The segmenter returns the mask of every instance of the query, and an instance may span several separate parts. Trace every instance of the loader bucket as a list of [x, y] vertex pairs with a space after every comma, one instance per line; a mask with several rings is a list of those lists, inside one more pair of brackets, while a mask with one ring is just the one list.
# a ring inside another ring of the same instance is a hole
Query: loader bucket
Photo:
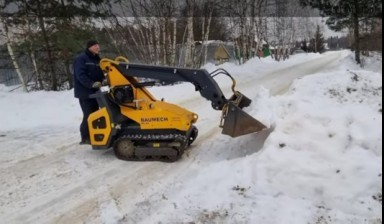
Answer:
[[251, 102], [251, 100], [242, 94], [238, 92], [230, 99], [227, 105], [226, 111], [223, 111], [223, 118], [221, 126], [223, 129], [222, 134], [231, 136], [232, 137], [237, 137], [253, 133], [257, 133], [261, 131], [266, 129], [267, 127], [259, 121], [254, 118], [247, 113], [242, 110], [242, 108], [249, 106]]

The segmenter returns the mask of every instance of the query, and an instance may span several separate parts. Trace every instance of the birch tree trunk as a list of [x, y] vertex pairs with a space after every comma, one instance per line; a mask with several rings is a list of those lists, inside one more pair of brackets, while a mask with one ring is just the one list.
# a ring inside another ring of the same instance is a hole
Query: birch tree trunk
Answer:
[[16, 58], [14, 54], [14, 52], [12, 48], [11, 43], [10, 41], [7, 41], [7, 46], [8, 52], [10, 56], [14, 66], [16, 72], [22, 85], [23, 89], [24, 92], [28, 92], [26, 82], [22, 74], [19, 66], [16, 60]]
[[[185, 41], [185, 40], [188, 30], [188, 26], [186, 26], [184, 30], [182, 39], [181, 44], [179, 56], [178, 66], [181, 67], [179, 66], [184, 66], [185, 68], [185, 59], [186, 55], [185, 51], [186, 53], [185, 47], [186, 49], [185, 44], [186, 46]], [[182, 59], [184, 59], [183, 64], [181, 63], [182, 61]]]
[[169, 52], [170, 49], [169, 46], [170, 39], [166, 38], [168, 37], [168, 23], [169, 19], [167, 18], [162, 18], [161, 31], [162, 29], [162, 36], [161, 34], [162, 40], [163, 42], [161, 47], [162, 49], [161, 56], [162, 54], [162, 63], [163, 65], [167, 65]]
[[175, 18], [173, 18], [173, 32], [172, 47], [172, 51], [171, 51], [172, 53], [171, 62], [173, 66], [176, 66], [176, 55], [177, 51], [176, 53], [177, 36], [177, 19]]
[[187, 40], [186, 44], [185, 59], [184, 61], [185, 65], [183, 66], [189, 67], [193, 66], [192, 58], [193, 52], [192, 54], [193, 46], [194, 37], [193, 24], [194, 19], [193, 16], [193, 12], [194, 11], [190, 10], [191, 11], [188, 18], [187, 25]]
[[[131, 37], [131, 39], [134, 43], [137, 48], [139, 48], [140, 45], [139, 44], [138, 40], [137, 40], [135, 35], [133, 34], [132, 29], [133, 28], [128, 27], [127, 29]], [[144, 55], [143, 51], [139, 51], [140, 53], [141, 58], [145, 59], [143, 58], [145, 58], [145, 53]]]
[[[207, 27], [207, 31], [205, 31], [205, 23], [206, 19], [204, 16], [203, 20], [202, 31], [202, 37], [201, 54], [201, 62], [200, 66], [207, 63], [207, 53], [208, 47], [207, 43], [209, 36], [209, 32], [207, 37], [206, 33], [210, 31], [209, 30]], [[208, 26], [208, 24], [206, 25]]]
[[21, 71], [18, 63], [14, 54], [14, 52], [11, 43], [11, 39], [9, 35], [9, 32], [8, 27], [6, 23], [3, 23], [6, 37], [7, 41], [6, 43], [8, 52], [10, 56], [16, 72], [21, 83], [24, 92], [28, 92], [27, 85], [27, 84]]
[[[37, 84], [37, 89], [41, 90], [44, 89], [43, 81], [37, 65], [37, 61], [35, 55], [33, 43], [34, 42], [30, 41], [28, 39], [25, 41], [29, 43], [29, 47], [30, 55], [34, 70], [36, 76]], [[29, 19], [26, 19], [26, 22], [28, 30], [28, 34], [32, 33], [32, 31], [31, 24]], [[27, 35], [27, 39], [28, 37], [30, 35]]]
[[242, 41], [241, 52], [241, 64], [243, 64], [248, 60], [247, 55], [247, 49], [246, 44], [247, 40], [246, 33], [246, 19], [245, 17], [241, 17], [240, 27], [241, 31], [241, 37], [240, 37]]
[[31, 46], [31, 51], [30, 55], [31, 59], [35, 72], [37, 80], [38, 85], [38, 89], [42, 90], [43, 88], [44, 90], [44, 87], [41, 75], [38, 68], [36, 59], [35, 54], [32, 48], [32, 44]]
[[205, 33], [203, 42], [203, 46], [205, 46], [204, 51], [204, 55], [203, 64], [206, 64], [207, 63], [208, 51], [208, 47], [207, 43], [209, 39], [210, 32], [212, 19], [213, 11], [213, 9], [211, 9], [208, 19], [207, 26]]
[[194, 23], [194, 10], [195, 0], [188, 0], [186, 1], [187, 5], [187, 39], [185, 56], [185, 60], [184, 62], [186, 67], [190, 67], [194, 66], [193, 63], [193, 54], [194, 48], [193, 50], [194, 42], [194, 27], [193, 29]]
[[156, 64], [161, 64], [162, 61], [161, 56], [161, 46], [160, 42], [161, 34], [161, 26], [162, 20], [163, 19], [159, 18], [155, 21], [154, 22], [154, 37], [153, 35], [154, 39], [155, 48], [154, 46], [155, 52], [155, 58]]

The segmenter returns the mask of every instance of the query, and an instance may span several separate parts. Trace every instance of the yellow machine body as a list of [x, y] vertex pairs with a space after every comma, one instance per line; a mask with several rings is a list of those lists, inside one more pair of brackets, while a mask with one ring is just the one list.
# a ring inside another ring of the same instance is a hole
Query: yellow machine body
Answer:
[[[176, 105], [156, 100], [154, 96], [144, 87], [137, 88], [133, 87], [135, 102], [126, 105], [130, 107], [120, 106], [121, 114], [135, 121], [140, 124], [141, 129], [176, 129], [182, 131], [186, 131], [190, 128], [192, 124], [196, 122], [198, 118], [197, 114], [191, 112]], [[111, 88], [121, 86], [132, 85], [117, 69], [111, 68], [108, 72], [108, 77]]]
[[106, 108], [101, 108], [101, 109], [91, 114], [88, 118], [88, 123], [91, 143], [92, 145], [101, 147], [107, 145], [112, 132], [113, 123], [111, 123], [110, 116]]
[[[115, 87], [124, 86], [133, 86], [134, 101], [120, 106], [120, 114], [126, 117], [140, 125], [140, 130], [176, 130], [186, 132], [191, 129], [191, 127], [198, 119], [198, 115], [179, 106], [161, 101], [157, 100], [145, 87], [141, 87], [137, 88], [129, 82], [127, 78], [115, 68], [108, 65], [114, 62], [107, 60], [101, 63], [102, 70], [106, 71], [111, 93]], [[88, 122], [89, 127], [91, 144], [98, 147], [106, 146], [112, 132], [112, 128], [116, 125], [112, 123], [107, 108], [101, 108], [100, 110], [90, 115]], [[106, 125], [101, 126], [97, 124], [103, 123], [105, 119]]]

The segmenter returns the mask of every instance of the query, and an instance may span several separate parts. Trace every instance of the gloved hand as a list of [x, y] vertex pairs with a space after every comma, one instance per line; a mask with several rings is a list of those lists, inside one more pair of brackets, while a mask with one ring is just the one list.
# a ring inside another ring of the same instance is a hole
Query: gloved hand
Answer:
[[100, 82], [94, 82], [92, 86], [92, 88], [97, 89], [99, 89], [102, 85], [102, 83]]

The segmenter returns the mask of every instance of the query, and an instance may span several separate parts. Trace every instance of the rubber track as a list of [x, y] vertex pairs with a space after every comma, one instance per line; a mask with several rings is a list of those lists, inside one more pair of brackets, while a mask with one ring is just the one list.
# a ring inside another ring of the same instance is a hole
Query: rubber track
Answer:
[[[128, 161], [153, 161], [170, 162], [174, 162], [181, 158], [184, 152], [184, 151], [188, 146], [187, 141], [187, 137], [183, 135], [177, 134], [172, 134], [168, 135], [124, 135], [116, 139], [115, 143], [113, 148], [116, 156], [118, 158], [121, 160]], [[172, 159], [166, 156], [147, 156], [145, 159], [141, 158], [135, 156], [135, 157], [126, 158], [126, 156], [119, 155], [119, 154], [116, 149], [116, 146], [118, 142], [123, 140], [128, 140], [133, 142], [137, 142], [137, 141], [150, 143], [151, 142], [166, 141], [181, 142], [184, 146], [179, 149], [173, 149], [178, 151], [178, 155], [177, 158], [172, 158]]]

